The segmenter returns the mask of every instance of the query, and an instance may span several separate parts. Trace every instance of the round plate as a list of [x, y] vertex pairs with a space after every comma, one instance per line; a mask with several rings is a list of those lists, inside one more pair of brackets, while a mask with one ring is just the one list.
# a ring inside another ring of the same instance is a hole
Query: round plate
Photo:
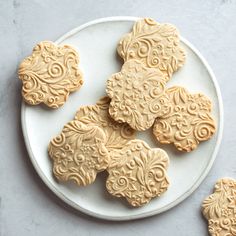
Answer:
[[221, 139], [223, 126], [223, 116], [222, 101], [219, 88], [215, 78], [209, 66], [197, 50], [186, 40], [181, 37], [181, 44], [184, 48], [187, 55], [187, 59], [185, 65], [177, 72], [173, 76], [167, 86], [181, 85], [187, 88], [191, 92], [202, 92], [210, 98], [213, 104], [213, 115], [217, 124], [217, 131], [211, 140], [200, 144], [198, 148], [191, 153], [183, 153], [177, 152], [173, 146], [169, 145], [162, 146], [155, 143], [151, 134], [150, 130], [138, 134], [138, 137], [145, 140], [152, 147], [162, 147], [167, 151], [170, 157], [170, 165], [168, 171], [171, 183], [168, 191], [158, 198], [154, 199], [147, 205], [139, 208], [131, 208], [118, 198], [114, 198], [107, 193], [105, 186], [106, 173], [99, 174], [95, 182], [89, 186], [85, 187], [78, 187], [72, 183], [60, 184], [52, 177], [52, 164], [47, 153], [47, 147], [50, 140], [58, 134], [66, 123], [72, 120], [77, 110], [80, 106], [94, 104], [100, 97], [105, 95], [105, 91], [106, 81], [112, 73], [119, 72], [122, 64], [116, 53], [117, 44], [120, 38], [125, 34], [131, 31], [133, 24], [139, 18], [127, 17], [114, 17], [96, 20], [83, 25], [71, 31], [56, 41], [56, 43], [73, 45], [78, 50], [81, 60], [80, 66], [84, 74], [84, 84], [79, 91], [71, 94], [64, 106], [56, 110], [48, 109], [43, 106], [28, 106], [22, 102], [22, 124], [24, 136], [29, 155], [34, 166], [39, 175], [48, 187], [61, 199], [73, 207], [87, 214], [100, 218], [112, 220], [127, 220], [141, 218], [160, 213], [173, 207], [182, 201], [192, 193], [200, 184], [206, 176], [214, 162]]

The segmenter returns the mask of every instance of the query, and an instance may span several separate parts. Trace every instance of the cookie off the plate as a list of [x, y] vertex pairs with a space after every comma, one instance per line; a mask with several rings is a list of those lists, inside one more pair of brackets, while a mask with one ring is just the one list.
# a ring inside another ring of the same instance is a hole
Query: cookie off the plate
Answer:
[[20, 65], [18, 71], [19, 78], [22, 82], [22, 95], [25, 102], [31, 105], [36, 105], [42, 103], [51, 108], [57, 108], [63, 105], [66, 101], [70, 93], [79, 89], [83, 83], [83, 78], [82, 73], [78, 66], [79, 64], [79, 56], [77, 51], [72, 47], [68, 45], [57, 45], [50, 41], [42, 41], [35, 46], [31, 55], [23, 60]]

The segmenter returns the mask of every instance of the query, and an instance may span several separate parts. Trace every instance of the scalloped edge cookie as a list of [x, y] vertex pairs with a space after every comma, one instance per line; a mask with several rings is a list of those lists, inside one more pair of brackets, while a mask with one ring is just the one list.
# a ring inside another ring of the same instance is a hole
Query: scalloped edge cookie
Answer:
[[85, 186], [90, 184], [94, 182], [96, 178], [97, 173], [101, 172], [107, 168], [109, 163], [110, 157], [109, 153], [105, 146], [106, 136], [102, 129], [97, 126], [88, 124], [84, 124], [79, 121], [73, 120], [64, 126], [60, 134], [51, 140], [48, 147], [48, 151], [49, 155], [53, 161], [53, 173], [56, 178], [60, 181], [71, 181], [75, 182], [78, 186]]
[[27, 57], [19, 64], [18, 75], [23, 84], [22, 87], [22, 95], [25, 102], [31, 105], [36, 105], [43, 103], [51, 108], [57, 108], [63, 105], [66, 101], [70, 93], [79, 89], [83, 83], [83, 78], [81, 70], [78, 68], [79, 62], [79, 55], [75, 49], [68, 45], [56, 45], [55, 43], [48, 41], [42, 41], [34, 47], [31, 55]]
[[203, 201], [202, 206], [202, 212], [204, 216], [208, 221], [208, 227], [209, 233], [213, 236], [231, 236], [236, 235], [236, 180], [231, 178], [222, 178], [217, 181], [214, 188], [214, 193], [209, 196]]
[[152, 198], [158, 197], [166, 191], [169, 185], [169, 179], [167, 176], [167, 168], [169, 164], [169, 158], [167, 154], [164, 150], [157, 148], [150, 148], [147, 143], [141, 140], [136, 139], [129, 142], [120, 150], [115, 151], [111, 153], [111, 159], [109, 163], [108, 171], [109, 175], [106, 182], [106, 187], [109, 193], [118, 198], [122, 197], [126, 199], [129, 204], [134, 207], [139, 207], [148, 203]]
[[109, 109], [109, 113], [113, 119], [120, 123], [128, 123], [133, 129], [141, 131], [145, 130], [151, 127], [155, 121], [156, 117], [161, 116], [165, 113], [164, 109], [160, 109], [162, 106], [161, 105], [165, 100], [165, 82], [163, 76], [163, 74], [155, 69], [146, 67], [144, 64], [137, 60], [129, 60], [123, 64], [121, 71], [112, 75], [107, 81], [106, 91], [111, 100]]
[[137, 21], [134, 25], [131, 33], [125, 35], [119, 42], [117, 49], [117, 51], [121, 58], [123, 58], [125, 62], [132, 59], [139, 60], [146, 66], [150, 68], [155, 68], [159, 70], [164, 74], [166, 82], [171, 78], [172, 74], [182, 67], [185, 61], [185, 54], [184, 50], [180, 45], [179, 33], [177, 29], [174, 25], [165, 23], [159, 23], [149, 18], [145, 18]]
[[153, 133], [158, 142], [164, 144], [168, 144], [173, 143], [179, 151], [189, 152], [195, 150], [201, 141], [202, 142], [208, 140], [212, 137], [216, 130], [216, 125], [214, 120], [211, 115], [211, 111], [212, 107], [211, 102], [205, 95], [199, 93], [197, 94], [192, 94], [188, 92], [185, 88], [177, 86], [173, 86], [175, 87], [168, 88], [165, 92], [168, 97], [168, 99], [164, 105], [166, 110], [169, 110], [166, 114], [156, 119], [153, 128]]

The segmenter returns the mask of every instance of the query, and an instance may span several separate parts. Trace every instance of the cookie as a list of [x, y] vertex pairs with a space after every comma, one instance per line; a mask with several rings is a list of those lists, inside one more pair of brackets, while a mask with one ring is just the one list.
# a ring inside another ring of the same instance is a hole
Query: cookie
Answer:
[[123, 146], [123, 149], [115, 151], [111, 154], [111, 159], [109, 166], [107, 170], [109, 174], [108, 178], [106, 182], [106, 187], [109, 193], [116, 197], [121, 197], [125, 198], [133, 207], [138, 207], [148, 203], [152, 198], [158, 197], [166, 191], [168, 187], [169, 183], [166, 171], [169, 163], [169, 159], [167, 154], [164, 150], [157, 148], [151, 149], [144, 141], [140, 140], [133, 140]]
[[166, 90], [166, 94], [168, 95], [169, 101], [165, 103], [165, 110], [169, 110], [166, 114], [161, 117], [156, 119], [153, 129], [153, 133], [156, 138], [160, 143], [167, 144], [173, 143], [178, 150], [188, 152], [192, 151], [197, 148], [198, 144], [203, 141], [210, 139], [216, 130], [216, 126], [214, 120], [211, 115], [211, 101], [207, 97], [202, 94], [190, 94], [185, 88], [176, 86], [170, 88]]
[[236, 235], [236, 180], [228, 178], [224, 178], [219, 180], [218, 180], [215, 186], [214, 193], [212, 194], [203, 201], [202, 208], [202, 212], [204, 216], [208, 221], [208, 228], [210, 235], [215, 236], [231, 236]]
[[143, 63], [148, 67], [157, 69], [161, 71], [165, 76], [166, 82], [170, 79], [173, 73], [183, 66], [185, 59], [185, 54], [184, 50], [180, 45], [179, 33], [176, 27], [170, 24], [161, 24], [156, 22], [152, 19], [148, 18], [145, 18], [138, 21], [134, 24], [132, 32], [124, 36], [120, 41], [118, 45], [117, 50], [118, 54], [123, 58], [125, 62], [132, 59], [139, 60]]
[[79, 61], [79, 56], [75, 49], [67, 45], [59, 46], [49, 41], [43, 41], [35, 46], [31, 55], [23, 60], [19, 66], [18, 75], [23, 84], [22, 89], [22, 95], [25, 102], [32, 105], [36, 105], [42, 103], [46, 104], [49, 108], [57, 108], [63, 105], [66, 101], [70, 93], [80, 88], [83, 83], [82, 73], [78, 67]]
[[106, 137], [106, 141], [105, 144], [106, 148], [110, 151], [114, 149], [120, 149], [129, 141], [135, 138], [135, 130], [132, 129], [128, 124], [122, 123], [122, 124], [117, 122], [110, 117], [108, 110], [109, 110], [110, 98], [108, 97], [101, 97], [95, 105], [80, 107], [76, 114], [75, 119], [80, 121], [84, 123], [85, 124], [93, 124], [100, 127], [104, 132]]
[[78, 121], [72, 121], [65, 125], [61, 133], [50, 142], [48, 149], [49, 154], [53, 161], [53, 171], [54, 175], [58, 180], [63, 181], [74, 181], [77, 185], [81, 186], [85, 186], [94, 182], [96, 177], [97, 173], [102, 171], [106, 169], [108, 165], [109, 161], [109, 155], [108, 151], [105, 146], [105, 142], [106, 138], [105, 134], [102, 129], [97, 126], [89, 124], [84, 124]]
[[150, 128], [153, 124], [156, 117], [163, 115], [166, 111], [160, 108], [165, 99], [165, 82], [163, 78], [163, 74], [159, 71], [155, 69], [144, 66], [144, 64], [139, 61], [135, 60], [128, 60], [122, 67], [121, 72], [113, 74], [108, 80], [107, 83], [106, 91], [111, 100], [109, 111], [110, 114], [113, 119], [120, 123], [124, 122], [129, 124], [133, 129], [141, 131]]

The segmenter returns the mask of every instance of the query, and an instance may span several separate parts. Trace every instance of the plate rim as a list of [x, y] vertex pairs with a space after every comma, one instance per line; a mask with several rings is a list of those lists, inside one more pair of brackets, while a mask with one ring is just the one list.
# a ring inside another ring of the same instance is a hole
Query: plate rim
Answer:
[[[27, 132], [26, 124], [25, 119], [25, 113], [26, 105], [22, 98], [21, 109], [21, 121], [22, 131], [27, 151], [34, 168], [39, 176], [50, 190], [59, 198], [67, 204], [77, 210], [81, 212], [90, 216], [105, 220], [116, 221], [124, 221], [144, 218], [159, 214], [168, 210], [174, 207], [180, 203], [192, 194], [200, 185], [206, 177], [212, 167], [219, 149], [222, 138], [223, 132], [224, 120], [223, 107], [223, 103], [220, 88], [217, 81], [215, 76], [211, 68], [206, 60], [202, 55], [189, 41], [182, 37], [180, 37], [182, 42], [184, 42], [198, 57], [203, 63], [211, 78], [215, 88], [219, 106], [219, 115], [218, 134], [215, 147], [211, 158], [208, 164], [204, 170], [202, 174], [192, 186], [192, 187], [173, 202], [161, 208], [156, 210], [152, 210], [148, 212], [135, 214], [130, 216], [110, 216], [94, 212], [82, 207], [71, 200], [64, 194], [59, 190], [53, 186], [39, 166], [33, 153], [32, 150]], [[63, 41], [67, 38], [77, 33], [87, 27], [97, 24], [106, 22], [119, 21], [137, 21], [140, 17], [124, 16], [115, 16], [109, 17], [100, 18], [90, 21], [79, 26], [74, 28], [68, 32], [64, 34], [58, 39], [54, 43], [59, 43]]]

